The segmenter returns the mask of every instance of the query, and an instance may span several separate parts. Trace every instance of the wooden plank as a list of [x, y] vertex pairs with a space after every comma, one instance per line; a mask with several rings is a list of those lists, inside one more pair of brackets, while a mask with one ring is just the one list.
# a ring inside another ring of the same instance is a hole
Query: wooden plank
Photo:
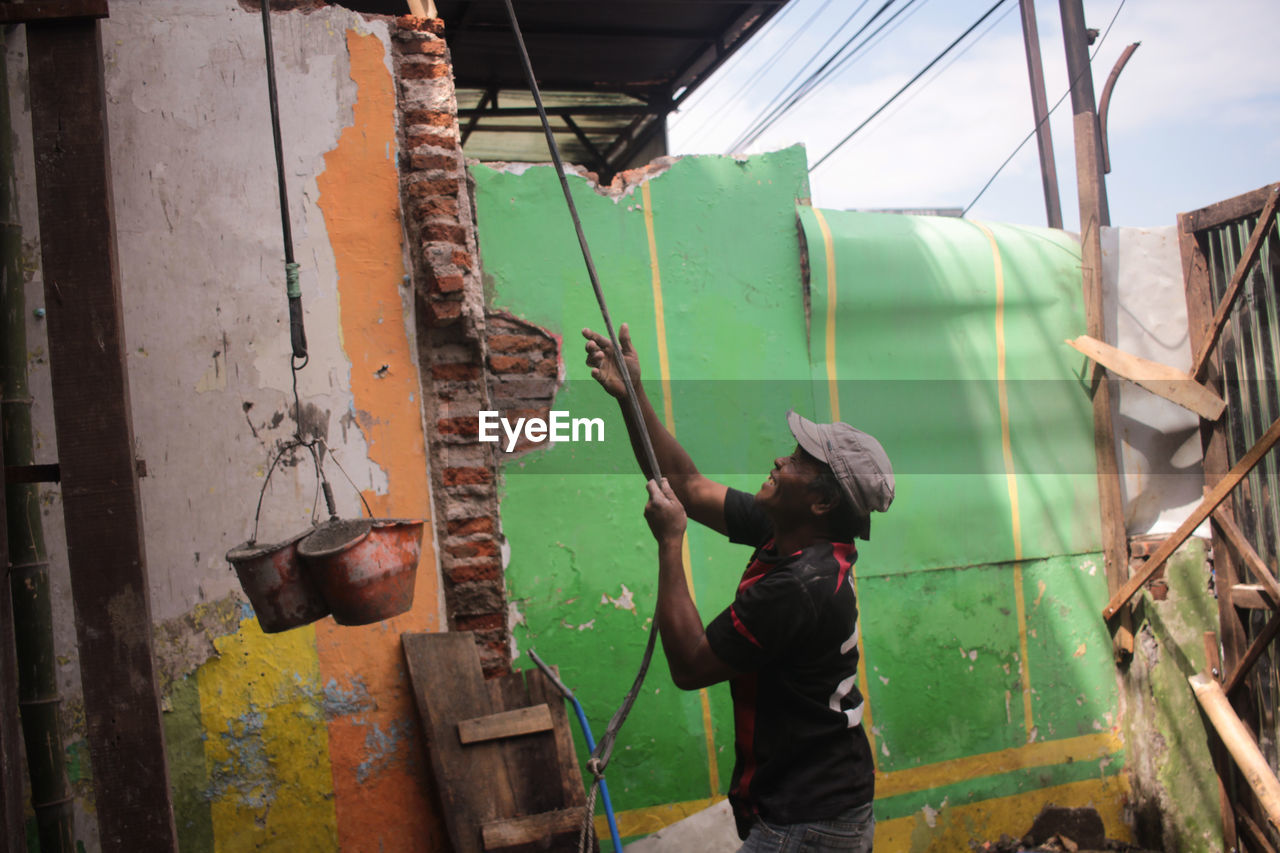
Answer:
[[401, 635], [403, 648], [454, 853], [480, 853], [483, 849], [480, 826], [515, 814], [515, 800], [497, 741], [463, 746], [456, 735], [458, 723], [493, 711], [492, 700], [484, 679], [472, 632], [431, 633], [408, 633]]
[[[554, 731], [549, 730], [534, 735], [506, 741], [502, 745], [503, 757], [515, 799], [515, 808], [503, 817], [513, 817], [555, 811], [568, 806], [562, 791], [561, 768], [557, 761], [557, 744]], [[517, 671], [499, 678], [492, 679], [487, 682], [496, 703], [509, 708], [534, 704], [546, 704], [550, 711], [552, 704], [545, 702], [539, 703], [531, 694], [526, 683], [527, 672]], [[546, 848], [555, 853], [576, 853], [577, 846], [576, 837]], [[556, 703], [562, 705], [562, 700], [557, 698]]]
[[561, 801], [565, 807], [586, 806], [586, 795], [572, 736], [564, 697], [547, 676], [539, 669], [526, 670], [529, 693], [533, 701], [543, 701], [550, 707], [554, 723], [556, 761], [558, 766], [558, 775], [561, 782]]
[[1268, 621], [1262, 632], [1257, 636], [1237, 665], [1225, 680], [1223, 687], [1224, 692], [1229, 696], [1240, 686], [1247, 677], [1258, 660], [1280, 631], [1280, 615], [1273, 615]]
[[100, 842], [102, 851], [177, 850], [160, 706], [152, 650], [152, 626], [139, 490], [135, 465], [107, 137], [102, 45], [97, 20], [87, 18], [28, 23], [29, 85], [53, 402], [72, 593]]
[[1065, 343], [1114, 373], [1139, 385], [1157, 395], [1189, 410], [1206, 420], [1216, 421], [1226, 407], [1226, 401], [1199, 383], [1188, 374], [1175, 368], [1130, 354], [1085, 334]]
[[[1106, 222], [1104, 185], [1098, 160], [1099, 150], [1095, 113], [1077, 112], [1074, 118], [1074, 141], [1076, 157], [1081, 235], [1082, 286], [1086, 313], [1086, 333], [1101, 341], [1104, 337], [1103, 269], [1100, 228]], [[1128, 575], [1128, 544], [1112, 414], [1112, 384], [1101, 380], [1103, 371], [1094, 365], [1093, 427], [1100, 519], [1108, 593], [1113, 596], [1122, 588]], [[1133, 652], [1132, 616], [1127, 613], [1122, 614], [1113, 634], [1113, 654], [1118, 663], [1129, 659]], [[1091, 90], [1088, 99], [1092, 108]]]
[[1218, 306], [1205, 337], [1201, 340], [1192, 363], [1191, 374], [1196, 377], [1200, 376], [1207, 360], [1218, 341], [1241, 290], [1241, 285], [1257, 259], [1263, 242], [1273, 229], [1277, 205], [1280, 201], [1280, 183], [1268, 196], [1263, 206], [1258, 223], [1254, 227], [1247, 245]]
[[1145, 563], [1140, 571], [1132, 577], [1110, 601], [1103, 611], [1104, 618], [1109, 619], [1124, 605], [1164, 562], [1230, 493], [1233, 488], [1248, 474], [1280, 438], [1280, 418], [1278, 418], [1261, 438], [1229, 473], [1209, 492], [1201, 503], [1191, 514]]
[[559, 836], [565, 836], [579, 832], [583, 818], [583, 808], [571, 808], [488, 823], [482, 827], [484, 850], [499, 850], [543, 841]]
[[1215, 512], [1212, 518], [1213, 524], [1224, 533], [1236, 552], [1261, 583], [1267, 590], [1273, 600], [1280, 601], [1280, 584], [1231, 517], [1224, 512]]
[[[1201, 240], [1191, 231], [1188, 217], [1182, 214], [1179, 218], [1179, 247], [1186, 291], [1189, 339], [1193, 353], [1206, 334], [1213, 312], [1209, 272]], [[1216, 549], [1213, 582], [1219, 609], [1219, 623], [1224, 661], [1227, 666], [1233, 666], [1240, 658], [1248, 643], [1247, 633], [1239, 612], [1231, 605], [1230, 590], [1238, 582], [1237, 561], [1229, 548]], [[1201, 440], [1204, 457], [1203, 465], [1206, 487], [1210, 488], [1225, 476], [1230, 465], [1227, 447], [1226, 418], [1214, 423], [1200, 421]], [[1221, 391], [1221, 367], [1216, 355], [1207, 362], [1205, 381], [1208, 387]], [[1227, 499], [1216, 512], [1232, 515], [1232, 499]]]
[[1269, 590], [1260, 584], [1236, 584], [1231, 591], [1231, 602], [1232, 606], [1249, 610], [1280, 610], [1280, 599], [1273, 597]]
[[544, 703], [536, 706], [515, 709], [459, 722], [458, 727], [458, 735], [461, 742], [465, 744], [516, 737], [550, 730], [553, 726], [549, 708]]
[[1276, 853], [1276, 848], [1272, 845], [1262, 830], [1243, 807], [1236, 812], [1236, 816], [1250, 838], [1256, 850], [1262, 853]]
[[1202, 708], [1242, 772], [1244, 778], [1257, 796], [1259, 803], [1272, 826], [1280, 830], [1280, 784], [1247, 728], [1233, 710], [1223, 689], [1216, 681], [1202, 674], [1193, 674], [1188, 680]]
[[3, 0], [0, 4], [0, 23], [23, 23], [40, 20], [76, 18], [104, 18], [109, 16], [107, 0]]
[[1180, 226], [1186, 233], [1199, 232], [1254, 215], [1261, 209], [1266, 199], [1278, 184], [1270, 184], [1252, 191], [1179, 216]]
[[[1224, 848], [1228, 850], [1236, 849], [1237, 839], [1235, 824], [1235, 814], [1228, 788], [1232, 773], [1232, 766], [1223, 744], [1215, 732], [1209, 731], [1208, 736], [1210, 752], [1216, 774], [1223, 831]], [[1204, 634], [1205, 657], [1207, 670], [1216, 678], [1221, 674], [1221, 660], [1219, 655], [1218, 638], [1214, 632], [1207, 630]]]

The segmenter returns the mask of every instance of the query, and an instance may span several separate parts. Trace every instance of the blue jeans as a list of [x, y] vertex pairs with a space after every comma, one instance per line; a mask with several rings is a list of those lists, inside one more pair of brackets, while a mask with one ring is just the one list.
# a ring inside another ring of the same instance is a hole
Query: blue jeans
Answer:
[[871, 803], [850, 810], [831, 820], [792, 824], [772, 824], [758, 817], [739, 853], [871, 853], [875, 823]]

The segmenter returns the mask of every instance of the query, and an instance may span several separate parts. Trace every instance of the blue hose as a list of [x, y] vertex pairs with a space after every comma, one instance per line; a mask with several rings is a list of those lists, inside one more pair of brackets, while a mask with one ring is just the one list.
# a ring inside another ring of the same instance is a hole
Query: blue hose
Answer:
[[[571, 703], [574, 709], [589, 751], [594, 751], [596, 743], [583, 708], [574, 694], [534, 652], [530, 650], [529, 655], [534, 662]], [[615, 853], [622, 853], [623, 850], [606, 780], [601, 777], [599, 784], [601, 797]]]

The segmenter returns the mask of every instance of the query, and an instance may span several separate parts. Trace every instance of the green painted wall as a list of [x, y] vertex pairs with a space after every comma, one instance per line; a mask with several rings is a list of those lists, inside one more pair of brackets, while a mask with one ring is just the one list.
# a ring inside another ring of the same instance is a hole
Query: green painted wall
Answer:
[[[899, 491], [890, 513], [876, 519], [857, 566], [872, 733], [882, 778], [879, 819], [907, 823], [922, 814], [1057, 786], [1100, 784], [1120, 771], [1116, 688], [1108, 635], [1097, 614], [1105, 602], [1089, 409], [1076, 355], [1061, 342], [1083, 332], [1078, 248], [1071, 239], [1049, 230], [977, 225], [966, 221], [823, 211], [829, 242], [809, 207], [804, 151], [795, 148], [747, 159], [686, 157], [646, 185], [614, 198], [569, 179], [615, 323], [630, 322], [651, 398], [662, 407], [660, 363], [648, 213], [661, 292], [676, 433], [705, 472], [749, 492], [757, 489], [776, 457], [794, 446], [782, 417], [788, 407], [825, 419], [837, 404], [842, 418], [879, 436], [894, 461]], [[640, 514], [646, 497], [613, 402], [594, 386], [583, 363], [579, 328], [602, 325], [553, 169], [500, 171], [477, 165], [473, 169], [488, 304], [563, 335], [565, 375], [554, 407], [606, 420], [605, 442], [554, 445], [504, 462], [501, 523], [511, 546], [507, 588], [521, 618], [515, 641], [558, 665], [600, 729], [628, 687], [649, 629], [655, 589], [654, 546]], [[615, 804], [621, 813], [706, 798], [723, 790], [732, 769], [732, 726], [727, 687], [708, 691], [719, 784], [713, 784], [700, 696], [675, 690], [659, 655], [608, 774]], [[705, 621], [727, 604], [749, 553], [697, 528], [688, 537], [694, 592]], [[928, 826], [901, 849], [930, 843]], [[811, 271], [808, 297], [801, 271], [805, 255]], [[835, 262], [834, 282], [828, 277], [827, 245]]]

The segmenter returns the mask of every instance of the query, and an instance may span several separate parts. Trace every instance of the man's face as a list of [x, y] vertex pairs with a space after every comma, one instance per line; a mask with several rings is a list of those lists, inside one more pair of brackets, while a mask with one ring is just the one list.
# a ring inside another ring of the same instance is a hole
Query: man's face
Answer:
[[821, 472], [820, 463], [797, 445], [791, 455], [775, 459], [773, 468], [768, 477], [756, 494], [755, 501], [770, 514], [807, 512], [816, 495], [809, 486]]

